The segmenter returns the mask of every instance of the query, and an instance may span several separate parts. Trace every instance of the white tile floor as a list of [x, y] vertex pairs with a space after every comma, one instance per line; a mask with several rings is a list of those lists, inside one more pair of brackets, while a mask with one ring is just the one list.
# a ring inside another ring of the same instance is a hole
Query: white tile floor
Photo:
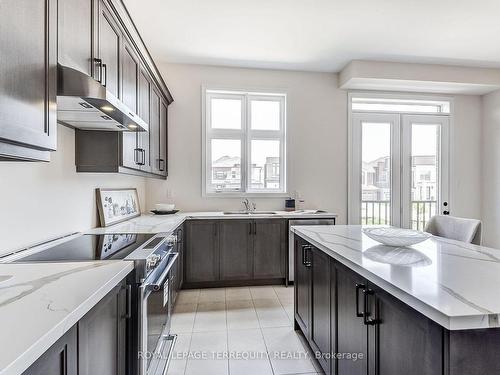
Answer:
[[172, 359], [168, 371], [168, 375], [263, 375], [322, 374], [319, 365], [310, 356], [307, 346], [299, 335], [293, 329], [293, 287], [275, 286], [249, 287], [185, 290], [181, 291], [178, 297], [172, 319], [172, 332], [179, 336], [172, 355]]

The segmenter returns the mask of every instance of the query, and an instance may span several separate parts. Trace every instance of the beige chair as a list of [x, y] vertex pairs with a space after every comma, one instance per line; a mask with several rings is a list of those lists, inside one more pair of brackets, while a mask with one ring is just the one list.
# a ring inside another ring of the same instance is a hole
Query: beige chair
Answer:
[[455, 217], [446, 215], [437, 215], [432, 217], [426, 226], [424, 231], [436, 236], [479, 245], [481, 244], [481, 221], [473, 219]]

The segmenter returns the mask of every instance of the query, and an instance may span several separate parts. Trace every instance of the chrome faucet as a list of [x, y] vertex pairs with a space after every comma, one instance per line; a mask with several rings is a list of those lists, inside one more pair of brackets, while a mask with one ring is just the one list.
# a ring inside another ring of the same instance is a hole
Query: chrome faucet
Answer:
[[254, 212], [256, 209], [256, 203], [252, 202], [250, 202], [248, 198], [245, 198], [242, 202], [245, 207], [246, 212]]
[[242, 202], [245, 207], [245, 209], [248, 213], [250, 210], [250, 203], [248, 199], [249, 198], [245, 198]]

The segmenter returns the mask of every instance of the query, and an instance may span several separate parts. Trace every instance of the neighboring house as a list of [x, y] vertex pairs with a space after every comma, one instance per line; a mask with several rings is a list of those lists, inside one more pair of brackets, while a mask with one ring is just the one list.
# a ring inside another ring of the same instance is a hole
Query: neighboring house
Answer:
[[[241, 161], [239, 157], [224, 156], [212, 162], [212, 183], [216, 189], [236, 189], [240, 188], [241, 174]], [[252, 165], [251, 173], [252, 189], [271, 188], [279, 188], [280, 184], [279, 167], [279, 157], [267, 157], [265, 165], [263, 167], [255, 164]]]
[[[362, 201], [386, 201], [390, 200], [390, 157], [381, 157], [373, 161], [362, 163]], [[429, 201], [435, 201], [437, 197], [436, 185], [437, 187], [436, 162], [435, 156], [413, 156], [412, 165], [412, 201], [424, 200]]]

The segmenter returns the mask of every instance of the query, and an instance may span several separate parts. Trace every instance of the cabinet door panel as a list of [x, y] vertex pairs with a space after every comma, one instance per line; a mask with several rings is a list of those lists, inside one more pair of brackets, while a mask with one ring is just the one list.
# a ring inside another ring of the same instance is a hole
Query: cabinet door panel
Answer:
[[303, 261], [305, 260], [303, 256], [307, 243], [295, 235], [295, 265], [294, 290], [295, 296], [294, 300], [295, 308], [295, 318], [301, 329], [306, 337], [310, 338], [311, 312], [312, 303], [311, 298], [311, 267], [306, 266]]
[[122, 374], [124, 369], [125, 351], [125, 325], [123, 324], [124, 314], [123, 308], [124, 302], [121, 284], [115, 288], [101, 301], [79, 321], [78, 326], [79, 333], [78, 337], [79, 357], [79, 375], [107, 374]]
[[[134, 51], [132, 49], [129, 44], [125, 42], [123, 46], [122, 71], [122, 100], [124, 104], [134, 112], [137, 113], [138, 108], [138, 104], [139, 63]], [[140, 169], [144, 156], [137, 151], [139, 133], [131, 132], [124, 132], [122, 136], [123, 138], [123, 166], [136, 169]]]
[[159, 174], [167, 177], [168, 171], [168, 105], [161, 99], [160, 110], [160, 115], [159, 138], [159, 155], [158, 166]]
[[370, 327], [370, 356], [372, 369], [369, 373], [388, 375], [442, 375], [443, 328], [382, 290], [374, 286], [369, 286], [375, 292], [371, 310], [376, 309], [375, 316], [381, 323]]
[[5, 140], [13, 143], [44, 150], [55, 150], [57, 145], [56, 132], [57, 49], [57, 0], [21, 0], [17, 1], [0, 1], [0, 49], [1, 53], [0, 74], [0, 141]]
[[239, 279], [248, 280], [252, 278], [253, 259], [251, 236], [253, 222], [248, 220], [226, 220], [220, 222], [220, 260], [221, 268], [220, 272], [222, 280], [237, 280]]
[[78, 357], [77, 330], [75, 325], [54, 344], [35, 362], [22, 374], [25, 375], [38, 375], [42, 374], [59, 375], [78, 375]]
[[101, 0], [99, 7], [99, 57], [105, 65], [103, 68], [103, 83], [110, 92], [117, 97], [120, 97], [120, 65], [121, 31], [112, 14], [102, 0]]
[[161, 174], [159, 169], [160, 147], [160, 116], [161, 102], [160, 95], [154, 87], [155, 86], [151, 85], [151, 95], [150, 128], [150, 153], [151, 157], [150, 162], [153, 173], [157, 174]]
[[285, 274], [284, 266], [285, 262], [284, 243], [284, 224], [282, 220], [272, 220], [260, 219], [255, 221], [254, 238], [254, 278], [282, 278]]
[[198, 282], [215, 281], [219, 280], [219, 265], [217, 221], [200, 220], [187, 223], [185, 265], [185, 282]]
[[92, 77], [92, 43], [93, 13], [93, 2], [96, 0], [66, 0], [58, 2], [58, 62], [63, 65], [76, 69]]
[[[330, 338], [331, 328], [331, 284], [330, 257], [315, 247], [312, 251], [312, 309], [311, 340], [313, 349], [319, 351], [319, 354], [326, 354], [331, 352], [331, 342]], [[330, 369], [330, 360], [325, 356], [319, 357], [319, 361], [325, 373], [329, 373]]]
[[[366, 284], [365, 280], [355, 273], [340, 265], [336, 265], [337, 283], [337, 352], [342, 353], [363, 353], [363, 359], [359, 359], [355, 361], [343, 359], [338, 361], [338, 375], [366, 375], [368, 370], [368, 365], [367, 361], [368, 355], [368, 331], [367, 327], [363, 322], [363, 317], [356, 317], [356, 284]], [[362, 293], [360, 290], [359, 295], [359, 300], [360, 310], [362, 310], [363, 303], [362, 298]]]

